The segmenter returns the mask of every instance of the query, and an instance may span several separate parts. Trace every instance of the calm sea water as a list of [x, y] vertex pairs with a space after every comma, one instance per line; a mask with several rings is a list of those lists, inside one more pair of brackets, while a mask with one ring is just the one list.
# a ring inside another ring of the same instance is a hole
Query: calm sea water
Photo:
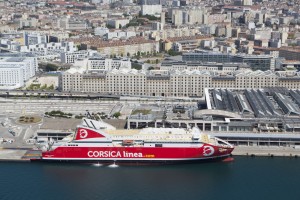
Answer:
[[81, 200], [86, 199], [97, 200], [144, 200], [156, 199], [171, 200], [181, 200], [191, 199], [195, 200], [228, 199], [232, 200], [263, 199], [300, 199], [300, 158], [267, 158], [235, 157], [235, 161], [230, 163], [214, 163], [164, 166], [121, 166], [116, 168], [102, 167], [97, 167], [89, 165], [65, 164], [23, 163], [0, 163], [0, 200], [57, 200], [61, 199], [66, 200]]

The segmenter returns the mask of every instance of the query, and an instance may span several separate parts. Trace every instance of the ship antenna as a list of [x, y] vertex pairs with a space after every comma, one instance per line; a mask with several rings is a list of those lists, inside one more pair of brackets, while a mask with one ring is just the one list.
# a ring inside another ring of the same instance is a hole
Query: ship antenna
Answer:
[[93, 118], [89, 111], [87, 110], [86, 109], [86, 114], [87, 118], [92, 119], [93, 119]]

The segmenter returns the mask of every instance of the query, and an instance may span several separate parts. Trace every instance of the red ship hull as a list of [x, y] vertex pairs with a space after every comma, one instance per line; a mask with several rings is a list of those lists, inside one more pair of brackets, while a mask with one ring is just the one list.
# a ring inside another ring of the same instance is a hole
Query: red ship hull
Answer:
[[178, 148], [174, 147], [170, 148], [162, 147], [95, 147], [59, 147], [52, 151], [42, 153], [42, 161], [55, 161], [93, 163], [139, 163], [143, 164], [148, 163], [148, 164], [155, 163], [190, 163], [208, 161], [218, 160], [222, 160], [230, 156], [233, 149], [231, 148], [222, 148], [210, 145], [203, 145], [202, 147], [194, 148], [190, 147]]

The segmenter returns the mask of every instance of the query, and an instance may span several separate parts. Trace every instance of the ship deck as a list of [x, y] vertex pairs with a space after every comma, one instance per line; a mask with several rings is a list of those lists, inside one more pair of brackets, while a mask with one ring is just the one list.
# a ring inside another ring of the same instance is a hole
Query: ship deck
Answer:
[[140, 130], [136, 129], [118, 129], [116, 130], [109, 130], [105, 131], [109, 134], [114, 135], [134, 135], [140, 133]]
[[[153, 141], [168, 142], [172, 141], [176, 142], [178, 141], [187, 142], [192, 140], [192, 135], [190, 134], [171, 134], [167, 131], [165, 131], [158, 133], [152, 133], [142, 132], [141, 130], [133, 129], [119, 129], [117, 130], [107, 130], [106, 132], [111, 135], [116, 137], [113, 139], [123, 139], [136, 140]], [[210, 138], [207, 134], [202, 133], [199, 142], [212, 144], [216, 144], [215, 140]]]

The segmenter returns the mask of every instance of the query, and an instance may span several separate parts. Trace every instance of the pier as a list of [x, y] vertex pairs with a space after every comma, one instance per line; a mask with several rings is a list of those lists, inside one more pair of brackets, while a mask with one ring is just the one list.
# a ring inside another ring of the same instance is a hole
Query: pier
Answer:
[[297, 149], [289, 147], [258, 147], [240, 146], [236, 146], [233, 152], [232, 153], [233, 156], [250, 156], [255, 157], [255, 156], [274, 157], [300, 157], [300, 149]]
[[29, 149], [15, 148], [0, 148], [0, 160], [1, 162], [6, 161], [10, 161], [10, 162], [14, 161], [19, 162], [30, 162], [30, 159], [35, 158], [39, 158], [41, 155], [40, 151], [33, 150]]

